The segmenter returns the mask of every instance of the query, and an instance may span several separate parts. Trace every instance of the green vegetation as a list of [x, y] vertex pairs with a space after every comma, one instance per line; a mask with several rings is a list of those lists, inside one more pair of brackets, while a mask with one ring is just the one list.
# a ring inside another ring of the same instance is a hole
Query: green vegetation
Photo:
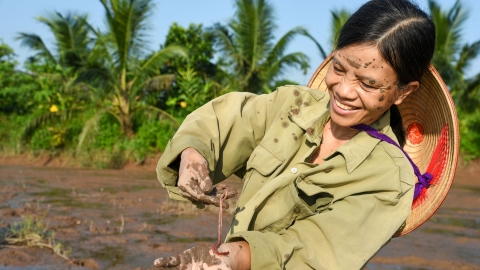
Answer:
[[434, 0], [430, 0], [429, 5], [433, 20], [437, 26], [436, 41], [436, 51], [434, 56], [433, 63], [449, 88], [456, 106], [459, 119], [461, 142], [461, 150], [464, 160], [469, 160], [480, 157], [480, 72], [470, 78], [466, 78], [465, 74], [472, 62], [480, 52], [480, 40], [470, 44], [462, 44], [462, 31], [463, 25], [468, 17], [468, 10], [462, 5], [460, 0], [457, 0], [451, 8], [447, 10], [443, 10]]
[[[30, 33], [18, 33], [18, 42], [32, 51], [32, 56], [23, 65], [26, 69], [21, 72], [14, 51], [0, 40], [0, 150], [3, 155], [16, 155], [24, 153], [31, 155], [47, 154], [52, 157], [61, 156], [81, 166], [101, 168], [120, 168], [128, 161], [142, 163], [150, 156], [162, 152], [180, 124], [187, 115], [213, 98], [232, 91], [246, 91], [254, 93], [268, 93], [283, 84], [293, 84], [286, 71], [292, 68], [307, 72], [309, 57], [301, 52], [285, 53], [292, 39], [302, 36], [308, 38], [324, 57], [332, 50], [336, 34], [350, 14], [343, 9], [333, 10], [331, 14], [331, 37], [325, 50], [304, 28], [295, 26], [278, 38], [273, 35], [277, 25], [273, 16], [275, 2], [264, 0], [233, 0], [236, 14], [225, 25], [218, 23], [208, 26], [192, 23], [186, 28], [175, 23], [171, 25], [164, 44], [158, 44], [156, 50], [150, 51], [146, 49], [154, 4], [152, 0], [100, 0], [104, 8], [105, 24], [101, 29], [91, 26], [87, 14], [50, 12], [38, 17], [38, 22], [48, 27], [54, 37], [53, 51], [38, 35]], [[465, 45], [462, 40], [462, 26], [468, 18], [468, 12], [459, 0], [450, 9], [442, 9], [435, 1], [431, 0], [429, 6], [431, 15], [437, 26], [437, 47], [433, 62], [450, 88], [459, 115], [462, 155], [466, 161], [480, 157], [480, 72], [470, 78], [465, 75], [469, 67], [480, 51], [480, 41]]]
[[50, 248], [55, 254], [69, 261], [69, 256], [72, 251], [61, 243], [55, 240], [55, 236], [54, 232], [49, 232], [43, 219], [30, 216], [27, 216], [21, 221], [9, 226], [2, 238], [8, 245], [25, 245], [31, 247]]

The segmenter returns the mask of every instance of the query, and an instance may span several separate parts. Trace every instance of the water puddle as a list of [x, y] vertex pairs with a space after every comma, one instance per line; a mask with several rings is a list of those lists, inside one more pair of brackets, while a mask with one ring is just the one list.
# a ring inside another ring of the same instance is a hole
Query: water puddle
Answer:
[[480, 218], [473, 219], [461, 218], [441, 217], [432, 217], [429, 221], [438, 224], [454, 226], [471, 229], [480, 229]]
[[125, 255], [126, 251], [124, 247], [118, 245], [116, 246], [105, 246], [103, 247], [99, 250], [90, 252], [90, 256], [96, 260], [99, 261], [109, 262], [108, 267], [112, 267], [117, 265], [122, 264], [125, 262]]

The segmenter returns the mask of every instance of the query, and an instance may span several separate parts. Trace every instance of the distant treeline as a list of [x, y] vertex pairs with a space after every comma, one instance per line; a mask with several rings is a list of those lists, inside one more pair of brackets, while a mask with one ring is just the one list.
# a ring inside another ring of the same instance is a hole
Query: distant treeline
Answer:
[[[74, 12], [60, 13], [53, 11], [38, 17], [38, 22], [46, 25], [55, 37], [55, 46], [48, 46], [40, 36], [33, 33], [19, 32], [16, 40], [32, 51], [32, 56], [21, 66], [16, 60], [14, 52], [8, 44], [0, 43], [0, 150], [3, 155], [17, 155], [23, 153], [35, 155], [46, 153], [52, 156], [65, 155], [71, 157], [83, 166], [119, 168], [128, 160], [142, 163], [149, 155], [161, 153], [179, 125], [188, 114], [211, 99], [232, 91], [244, 91], [258, 94], [269, 93], [281, 85], [297, 83], [288, 78], [287, 69], [298, 69], [306, 73], [310, 65], [308, 56], [301, 52], [286, 53], [286, 49], [295, 37], [302, 36], [309, 38], [324, 58], [334, 47], [335, 35], [350, 15], [345, 9], [331, 11], [331, 37], [328, 48], [324, 48], [306, 29], [296, 26], [279, 38], [273, 35], [276, 24], [273, 14], [273, 1], [261, 0], [235, 0], [235, 16], [226, 24], [217, 23], [207, 26], [193, 23], [186, 29], [175, 23], [171, 25], [164, 44], [158, 44], [158, 50], [146, 51], [145, 44], [150, 44], [146, 38], [154, 3], [150, 0], [108, 0], [103, 2], [105, 26], [99, 29], [90, 25], [87, 15]], [[462, 25], [468, 18], [468, 12], [459, 0], [450, 9], [442, 9], [434, 0], [429, 2], [430, 13], [437, 27], [437, 46], [433, 62], [448, 86], [457, 107], [460, 123], [462, 157], [465, 161], [480, 157], [480, 72], [472, 77], [465, 77], [465, 71], [480, 52], [480, 40], [470, 44], [462, 43]]]

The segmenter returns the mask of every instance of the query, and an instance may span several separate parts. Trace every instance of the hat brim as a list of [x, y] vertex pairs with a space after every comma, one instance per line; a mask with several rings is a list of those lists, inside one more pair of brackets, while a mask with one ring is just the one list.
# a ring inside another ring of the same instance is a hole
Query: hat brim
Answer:
[[[458, 122], [455, 106], [448, 89], [441, 77], [431, 64], [428, 71], [422, 76], [420, 88], [408, 96], [398, 107], [402, 117], [403, 125], [406, 131], [413, 130], [409, 127], [415, 126], [414, 130], [418, 133], [420, 128], [419, 136], [408, 136], [416, 134], [408, 134], [404, 149], [418, 167], [422, 173], [426, 171], [431, 161], [443, 130], [447, 137], [441, 160], [435, 162], [440, 162], [434, 183], [426, 189], [421, 200], [414, 203], [411, 212], [405, 223], [396, 233], [393, 237], [404, 235], [412, 231], [424, 223], [434, 214], [446, 197], [449, 190], [452, 185], [458, 162], [460, 140]], [[333, 54], [331, 54], [316, 70], [308, 83], [308, 87], [328, 92], [325, 79]]]

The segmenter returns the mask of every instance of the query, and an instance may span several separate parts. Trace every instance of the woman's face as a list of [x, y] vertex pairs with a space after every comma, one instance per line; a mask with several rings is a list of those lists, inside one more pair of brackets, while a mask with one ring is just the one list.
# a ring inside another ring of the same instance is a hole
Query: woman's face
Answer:
[[369, 125], [376, 121], [390, 108], [392, 104], [400, 104], [407, 95], [418, 88], [419, 82], [411, 82], [405, 88], [399, 89], [396, 72], [392, 68], [381, 56], [377, 48], [373, 46], [363, 45], [352, 45], [335, 52], [330, 66], [325, 79], [331, 99], [330, 106], [331, 120], [338, 125], [345, 127], [349, 127], [361, 123]]

